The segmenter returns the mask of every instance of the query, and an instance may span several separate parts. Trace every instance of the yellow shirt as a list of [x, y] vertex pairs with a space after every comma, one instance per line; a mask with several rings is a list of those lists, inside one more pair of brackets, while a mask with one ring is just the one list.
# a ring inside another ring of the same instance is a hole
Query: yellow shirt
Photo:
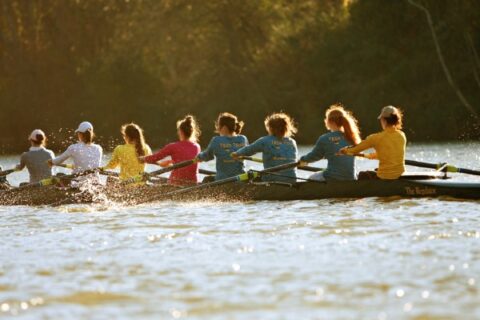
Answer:
[[[136, 152], [135, 146], [132, 144], [124, 144], [116, 147], [113, 152], [112, 157], [108, 164], [104, 167], [107, 169], [114, 169], [120, 165], [120, 180], [125, 180], [139, 175], [143, 173], [145, 168], [145, 164], [139, 162]], [[149, 155], [152, 153], [150, 148], [147, 144], [145, 148], [145, 155]]]
[[397, 179], [405, 172], [405, 160], [406, 138], [403, 132], [394, 128], [387, 128], [382, 132], [370, 135], [366, 139], [356, 146], [346, 149], [348, 155], [352, 155], [357, 154], [369, 148], [374, 148], [376, 152], [375, 154], [368, 158], [379, 159], [379, 167], [377, 171], [377, 176], [382, 179]]

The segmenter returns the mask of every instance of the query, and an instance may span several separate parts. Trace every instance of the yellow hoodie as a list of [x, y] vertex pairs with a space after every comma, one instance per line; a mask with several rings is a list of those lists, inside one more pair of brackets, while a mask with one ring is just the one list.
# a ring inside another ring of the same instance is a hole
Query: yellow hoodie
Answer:
[[366, 139], [356, 146], [346, 149], [346, 155], [354, 155], [372, 147], [376, 150], [375, 154], [369, 156], [370, 159], [379, 159], [379, 166], [377, 172], [377, 176], [382, 179], [397, 179], [405, 172], [405, 160], [406, 138], [404, 133], [400, 130], [393, 128], [387, 128], [382, 132], [370, 135]]

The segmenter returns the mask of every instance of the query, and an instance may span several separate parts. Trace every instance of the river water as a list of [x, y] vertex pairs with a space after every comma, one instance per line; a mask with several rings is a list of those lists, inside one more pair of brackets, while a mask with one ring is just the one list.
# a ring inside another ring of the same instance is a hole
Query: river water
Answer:
[[[432, 199], [371, 199], [279, 202], [225, 203], [204, 202], [188, 203], [165, 202], [133, 207], [102, 206], [26, 207], [0, 207], [0, 318], [37, 319], [480, 319], [480, 201], [452, 201]], [[480, 143], [434, 145], [408, 145], [408, 159], [444, 161], [471, 168], [480, 168]], [[8, 168], [15, 162], [15, 157], [3, 157], [0, 164]], [[10, 179], [16, 184], [26, 177], [25, 173], [15, 173]], [[361, 159], [360, 168], [372, 168], [376, 163]], [[479, 180], [468, 176], [459, 176], [454, 179]]]

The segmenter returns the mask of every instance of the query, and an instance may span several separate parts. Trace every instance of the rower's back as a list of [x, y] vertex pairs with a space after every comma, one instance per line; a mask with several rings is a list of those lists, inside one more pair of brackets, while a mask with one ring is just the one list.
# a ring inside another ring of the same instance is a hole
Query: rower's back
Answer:
[[371, 139], [372, 146], [375, 148], [377, 157], [379, 161], [379, 165], [377, 175], [382, 179], [398, 179], [405, 171], [405, 160], [406, 138], [404, 132], [391, 126], [383, 131], [372, 135], [367, 138], [367, 140]]
[[52, 176], [52, 170], [46, 161], [54, 159], [54, 153], [50, 150], [43, 147], [31, 147], [30, 150], [22, 154], [20, 161], [21, 167], [27, 167], [30, 175], [30, 183], [34, 183]]

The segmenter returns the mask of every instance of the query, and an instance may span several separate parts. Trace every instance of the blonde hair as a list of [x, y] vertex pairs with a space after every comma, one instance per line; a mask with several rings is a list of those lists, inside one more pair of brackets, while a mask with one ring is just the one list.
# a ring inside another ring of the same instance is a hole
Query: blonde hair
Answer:
[[338, 103], [331, 106], [326, 110], [325, 117], [326, 122], [331, 122], [335, 124], [340, 128], [342, 128], [347, 139], [348, 140], [355, 145], [361, 142], [360, 132], [357, 119], [353, 115], [350, 111], [346, 110], [342, 104]]
[[279, 138], [290, 137], [297, 133], [297, 129], [294, 122], [293, 118], [285, 113], [281, 112], [279, 113], [274, 113], [266, 117], [264, 123], [266, 128], [269, 133]]

